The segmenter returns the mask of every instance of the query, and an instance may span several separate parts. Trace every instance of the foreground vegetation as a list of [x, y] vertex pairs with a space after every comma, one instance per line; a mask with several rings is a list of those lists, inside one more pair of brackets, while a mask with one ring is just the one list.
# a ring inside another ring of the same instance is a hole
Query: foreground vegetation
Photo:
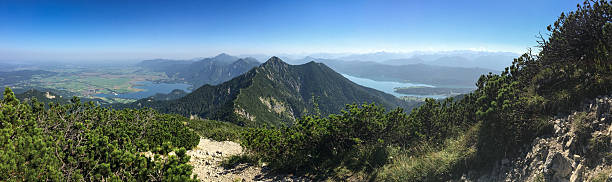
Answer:
[[548, 27], [550, 38], [539, 41], [542, 50], [536, 55], [529, 52], [514, 60], [513, 64], [500, 74], [482, 75], [476, 84], [477, 90], [456, 100], [450, 98], [443, 101], [429, 100], [406, 116], [401, 109], [386, 112], [383, 108], [373, 105], [350, 105], [340, 114], [326, 117], [314, 116], [305, 116], [290, 127], [249, 129], [244, 135], [242, 143], [254, 158], [269, 163], [270, 167], [278, 171], [310, 174], [314, 176], [331, 177], [344, 176], [338, 173], [369, 174], [367, 178], [386, 181], [436, 181], [452, 179], [469, 170], [486, 170], [497, 160], [517, 155], [520, 147], [531, 142], [536, 137], [552, 133], [552, 126], [547, 119], [559, 113], [567, 113], [578, 107], [583, 100], [611, 93], [612, 83], [612, 15], [612, 5], [606, 1], [587, 1], [575, 11], [561, 15], [555, 23]]
[[[23, 103], [16, 98], [10, 89], [6, 88], [3, 99], [0, 103], [0, 181], [159, 181], [183, 181], [196, 180], [191, 178], [191, 171], [192, 167], [188, 164], [189, 156], [185, 155], [186, 150], [196, 146], [199, 138], [196, 133], [184, 127], [181, 116], [160, 114], [152, 110], [113, 110], [95, 106], [91, 103], [82, 104], [79, 99], [74, 98], [71, 104], [61, 105], [50, 103], [46, 110], [44, 104], [33, 100]], [[174, 150], [176, 154], [168, 157], [146, 157], [143, 152], [152, 151], [156, 154], [165, 154]]]

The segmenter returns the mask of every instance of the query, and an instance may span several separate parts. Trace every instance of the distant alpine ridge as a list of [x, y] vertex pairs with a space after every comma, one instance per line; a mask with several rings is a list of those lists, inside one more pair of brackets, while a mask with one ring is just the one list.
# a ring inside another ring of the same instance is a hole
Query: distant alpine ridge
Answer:
[[215, 85], [229, 80], [244, 73], [260, 64], [256, 59], [248, 57], [246, 58], [240, 58], [228, 55], [228, 54], [223, 53], [213, 57], [194, 60], [170, 60], [164, 59], [146, 60], [139, 63], [136, 65], [154, 71], [166, 73], [169, 77], [177, 81], [188, 83], [192, 85], [196, 88], [206, 84]]
[[298, 118], [308, 114], [320, 114], [324, 116], [332, 113], [336, 113], [345, 108], [345, 104], [358, 103], [376, 103], [390, 109], [398, 107], [410, 108], [409, 104], [389, 94], [355, 84], [322, 63], [310, 62], [300, 65], [289, 65], [277, 57], [273, 57], [259, 66], [245, 73], [226, 82], [216, 85], [205, 85], [195, 90], [191, 93], [179, 99], [164, 101], [152, 99], [142, 99], [127, 106], [136, 108], [145, 107], [150, 107], [163, 112], [180, 114], [190, 117], [199, 117], [233, 122], [241, 125], [256, 126], [276, 126], [289, 124]]
[[389, 81], [415, 83], [427, 84], [442, 87], [475, 88], [474, 84], [482, 74], [486, 74], [490, 72], [498, 72], [496, 70], [474, 67], [469, 68], [465, 67], [454, 67], [405, 62], [401, 63], [391, 64], [367, 61], [346, 61], [334, 59], [323, 59], [308, 57], [296, 62], [314, 61], [324, 63], [336, 71], [348, 75], [380, 81]]

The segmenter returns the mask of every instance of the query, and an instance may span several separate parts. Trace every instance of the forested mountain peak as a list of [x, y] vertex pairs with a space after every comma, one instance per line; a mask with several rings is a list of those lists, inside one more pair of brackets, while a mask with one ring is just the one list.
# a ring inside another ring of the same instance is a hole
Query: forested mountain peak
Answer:
[[156, 101], [140, 100], [129, 107], [152, 107], [164, 112], [181, 114], [187, 116], [196, 115], [203, 118], [210, 118], [248, 125], [283, 125], [292, 123], [295, 119], [305, 115], [314, 113], [329, 114], [338, 112], [349, 103], [368, 103], [375, 102], [389, 108], [394, 108], [399, 106], [408, 107], [406, 103], [391, 95], [369, 88], [358, 85], [350, 81], [323, 64], [312, 62], [301, 65], [290, 65], [277, 57], [272, 57], [256, 68], [238, 77], [218, 85], [204, 85], [181, 99], [169, 101]]

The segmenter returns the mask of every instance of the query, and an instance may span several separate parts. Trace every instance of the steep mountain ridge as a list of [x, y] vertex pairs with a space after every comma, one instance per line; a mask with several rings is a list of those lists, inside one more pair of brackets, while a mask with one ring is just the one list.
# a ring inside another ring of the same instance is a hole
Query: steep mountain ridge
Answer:
[[[196, 115], [200, 117], [234, 122], [246, 125], [276, 125], [289, 124], [294, 120], [306, 114], [314, 114], [318, 113], [325, 115], [337, 112], [344, 108], [345, 104], [358, 103], [369, 103], [374, 102], [388, 108], [403, 107], [409, 107], [408, 104], [391, 95], [355, 84], [321, 63], [310, 62], [302, 65], [290, 65], [276, 57], [272, 57], [268, 61], [256, 68], [231, 80], [218, 85], [204, 85], [186, 96], [176, 100], [169, 101], [139, 100], [130, 107], [152, 107], [163, 112], [176, 113], [187, 116]], [[314, 106], [318, 104], [318, 110]]]

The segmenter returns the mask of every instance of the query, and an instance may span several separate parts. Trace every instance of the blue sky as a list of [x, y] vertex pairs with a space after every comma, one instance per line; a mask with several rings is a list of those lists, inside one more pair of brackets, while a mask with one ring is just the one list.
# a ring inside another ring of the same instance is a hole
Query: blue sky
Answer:
[[477, 50], [523, 52], [529, 47], [535, 46], [537, 33], [546, 33], [545, 27], [554, 22], [561, 12], [573, 11], [581, 1], [563, 0], [515, 0], [509, 1], [483, 0], [422, 1], [400, 0], [330, 0], [230, 1], [94, 1], [0, 0], [0, 60], [18, 61], [25, 60], [131, 60], [157, 58], [185, 58], [210, 56], [223, 52], [232, 54], [329, 53], [361, 53], [382, 51], [397, 52], [457, 50]]

